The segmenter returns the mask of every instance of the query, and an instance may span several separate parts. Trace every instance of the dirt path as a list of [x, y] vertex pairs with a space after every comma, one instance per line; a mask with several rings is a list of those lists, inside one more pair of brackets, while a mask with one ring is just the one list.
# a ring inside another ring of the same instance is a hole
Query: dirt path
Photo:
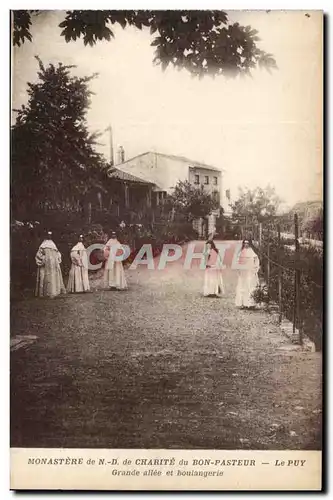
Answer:
[[[130, 289], [125, 292], [110, 292], [99, 290], [100, 283], [92, 282], [98, 290], [84, 296], [73, 295], [51, 300], [32, 299], [12, 304], [12, 335], [36, 335], [38, 340], [11, 353], [12, 400], [11, 404], [12, 446], [55, 447], [257, 449], [320, 449], [321, 391], [321, 354], [293, 351], [264, 311], [240, 311], [234, 308], [236, 273], [228, 268], [225, 272], [226, 295], [221, 299], [209, 299], [202, 296], [203, 273], [196, 267], [185, 272], [180, 261], [168, 266], [165, 271], [150, 271], [141, 266], [127, 273]], [[226, 256], [227, 261], [232, 259], [232, 248]]]

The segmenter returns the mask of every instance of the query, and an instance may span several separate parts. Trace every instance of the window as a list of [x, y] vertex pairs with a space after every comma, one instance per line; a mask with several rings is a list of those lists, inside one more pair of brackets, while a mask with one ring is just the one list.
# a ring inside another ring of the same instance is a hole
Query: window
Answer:
[[214, 177], [214, 185], [217, 185], [218, 183], [218, 178], [216, 177]]
[[204, 184], [208, 185], [209, 183], [209, 176], [205, 176]]
[[194, 184], [199, 184], [200, 178], [199, 180], [199, 175], [195, 174], [194, 179]]

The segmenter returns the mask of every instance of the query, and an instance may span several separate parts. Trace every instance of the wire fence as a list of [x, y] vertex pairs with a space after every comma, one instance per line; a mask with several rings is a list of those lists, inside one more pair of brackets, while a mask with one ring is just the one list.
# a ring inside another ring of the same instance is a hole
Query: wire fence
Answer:
[[323, 248], [319, 245], [305, 245], [299, 235], [299, 226], [297, 213], [294, 217], [293, 233], [288, 227], [288, 239], [283, 235], [279, 223], [261, 224], [253, 225], [243, 228], [242, 236], [249, 235], [256, 243], [261, 263], [261, 276], [264, 283], [259, 294], [258, 300], [274, 305], [278, 308], [280, 324], [286, 318], [293, 323], [293, 332], [298, 333], [298, 343], [303, 344], [304, 334], [315, 343], [317, 351], [322, 349], [323, 299], [324, 288], [323, 275]]

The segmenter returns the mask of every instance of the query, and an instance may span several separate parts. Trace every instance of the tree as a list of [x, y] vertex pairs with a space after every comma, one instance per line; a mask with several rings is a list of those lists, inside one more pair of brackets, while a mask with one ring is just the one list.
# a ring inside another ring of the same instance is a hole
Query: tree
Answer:
[[[175, 11], [133, 10], [68, 10], [64, 20], [59, 25], [62, 30], [61, 34], [67, 42], [74, 41], [82, 37], [85, 45], [95, 45], [98, 40], [110, 40], [115, 36], [110, 27], [115, 24], [119, 24], [124, 28], [128, 26], [134, 26], [139, 29], [149, 28], [151, 34], [157, 34], [151, 44], [156, 47], [154, 63], [161, 64], [163, 70], [170, 64], [179, 69], [185, 68], [194, 76], [201, 77], [208, 74], [214, 76], [222, 74], [230, 76], [245, 75], [250, 75], [253, 68], [262, 67], [270, 71], [277, 68], [276, 62], [272, 54], [267, 53], [259, 48], [257, 44], [260, 40], [258, 36], [258, 31], [248, 26], [242, 26], [238, 23], [231, 23], [226, 12], [215, 10], [179, 10]], [[41, 12], [37, 10], [15, 10], [13, 14], [13, 44], [19, 46], [26, 40], [32, 41], [30, 30], [33, 18]]]
[[87, 128], [86, 115], [90, 102], [91, 91], [89, 89], [89, 83], [94, 76], [79, 78], [69, 73], [74, 66], [66, 66], [61, 64], [44, 66], [41, 60], [37, 57], [39, 68], [37, 83], [28, 83], [28, 103], [17, 110], [17, 118], [12, 130], [12, 177], [11, 190], [13, 211], [19, 207], [29, 209], [38, 206], [57, 206], [82, 196], [94, 185], [100, 183], [104, 178], [103, 168], [104, 162], [103, 157], [94, 150], [96, 135], [90, 134]]
[[196, 218], [204, 217], [210, 214], [211, 212], [219, 207], [219, 203], [217, 195], [212, 195], [204, 190], [204, 186], [198, 188], [190, 184], [190, 181], [179, 181], [176, 185], [173, 192], [166, 201], [166, 206], [170, 209], [174, 209], [179, 214], [184, 216], [189, 221], [190, 221]]
[[314, 237], [319, 239], [322, 240], [323, 238], [324, 228], [323, 211], [321, 208], [318, 213], [316, 215], [309, 219], [305, 221], [302, 225], [302, 231], [308, 232], [307, 233], [311, 236], [309, 237]]
[[277, 196], [274, 188], [269, 186], [264, 189], [259, 187], [252, 190], [248, 189], [239, 189], [239, 197], [234, 204], [231, 205], [232, 211], [232, 218], [234, 222], [249, 225], [271, 220], [271, 219], [275, 217], [281, 201], [279, 197]]

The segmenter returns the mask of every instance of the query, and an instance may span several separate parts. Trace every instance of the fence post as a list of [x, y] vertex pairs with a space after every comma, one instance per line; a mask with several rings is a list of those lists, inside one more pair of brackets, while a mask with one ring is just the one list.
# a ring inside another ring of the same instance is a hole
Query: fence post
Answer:
[[92, 219], [92, 204], [90, 201], [88, 204], [88, 213], [87, 220], [88, 224], [90, 224]]
[[300, 271], [299, 266], [300, 254], [299, 241], [298, 239], [299, 235], [298, 216], [295, 212], [294, 216], [295, 244], [295, 256], [294, 261], [295, 265], [294, 278], [294, 306], [293, 329], [294, 334], [297, 325], [299, 330], [299, 342], [302, 346], [303, 341], [303, 337], [302, 326], [300, 316]]
[[269, 297], [270, 281], [270, 243], [268, 240], [267, 249], [267, 283], [268, 295]]
[[295, 243], [294, 264], [294, 294], [293, 321], [293, 333], [295, 333], [297, 318], [297, 282], [296, 269], [297, 263], [296, 265], [297, 252], [296, 247], [297, 249], [298, 233], [298, 219], [297, 214], [294, 214], [294, 235], [295, 239], [294, 243]]
[[281, 254], [281, 231], [279, 223], [277, 227], [278, 233], [278, 265], [279, 263], [278, 270], [278, 288], [279, 308], [279, 324], [281, 324], [282, 320], [282, 281]]

